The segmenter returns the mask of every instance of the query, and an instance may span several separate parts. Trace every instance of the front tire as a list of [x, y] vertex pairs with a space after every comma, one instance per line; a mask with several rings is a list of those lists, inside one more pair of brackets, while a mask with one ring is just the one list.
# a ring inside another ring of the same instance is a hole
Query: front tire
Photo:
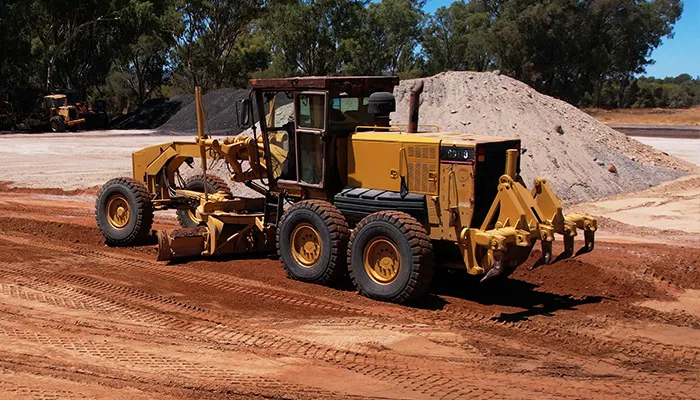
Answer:
[[105, 239], [105, 243], [111, 246], [130, 246], [143, 241], [149, 235], [153, 221], [153, 209], [151, 201], [151, 196], [146, 187], [140, 182], [130, 178], [117, 178], [109, 181], [101, 188], [96, 201], [96, 218], [99, 229]]
[[[186, 228], [194, 228], [200, 225], [202, 221], [196, 217], [196, 207], [192, 207], [189, 209], [181, 210], [177, 210], [177, 218], [181, 227]], [[219, 177], [207, 175], [207, 193], [212, 194], [220, 191], [227, 193], [231, 198], [232, 196], [231, 189], [225, 181]], [[186, 179], [184, 183], [184, 189], [197, 192], [204, 193], [204, 179], [202, 175], [195, 175]]]
[[405, 213], [397, 211], [381, 211], [368, 216], [359, 223], [351, 236], [348, 253], [348, 261], [351, 280], [361, 294], [373, 299], [403, 304], [409, 303], [421, 297], [426, 291], [432, 279], [434, 267], [432, 245], [425, 229], [416, 219]]
[[325, 201], [317, 200], [305, 200], [295, 204], [285, 211], [281, 219], [277, 234], [278, 253], [283, 263], [288, 276], [297, 280], [324, 285], [330, 285], [341, 279], [347, 271], [346, 257], [345, 257], [349, 235], [348, 225], [344, 217], [335, 206]]
[[63, 132], [66, 130], [66, 126], [65, 122], [63, 118], [59, 116], [55, 116], [50, 118], [50, 126], [52, 131], [55, 132]]

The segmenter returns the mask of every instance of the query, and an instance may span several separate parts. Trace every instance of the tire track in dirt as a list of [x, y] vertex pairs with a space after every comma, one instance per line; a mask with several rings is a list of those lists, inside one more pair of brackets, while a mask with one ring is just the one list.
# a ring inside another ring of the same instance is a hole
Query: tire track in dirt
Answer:
[[[377, 358], [377, 354], [368, 354], [356, 353], [321, 346], [311, 343], [295, 342], [287, 338], [283, 340], [274, 336], [255, 334], [237, 332], [233, 335], [229, 330], [189, 323], [184, 323], [180, 318], [166, 317], [167, 321], [163, 321], [167, 325], [168, 323], [174, 328], [183, 330], [213, 338], [221, 337], [238, 343], [242, 343], [246, 346], [271, 348], [275, 350], [294, 355], [299, 355], [337, 364], [354, 372], [373, 376], [379, 373], [387, 373], [393, 376], [406, 387], [412, 390], [420, 389], [432, 395], [447, 394], [438, 390], [431, 392], [434, 388], [430, 380], [432, 376], [406, 376], [395, 372], [397, 364], [400, 360], [396, 357], [378, 357], [383, 365], [394, 365], [390, 370], [378, 370], [376, 361], [370, 362], [372, 358]], [[211, 322], [211, 313], [199, 307], [179, 302], [160, 296], [156, 296], [81, 276], [64, 275], [48, 272], [47, 276], [64, 280], [68, 283], [82, 285], [94, 289], [103, 291], [109, 295], [122, 296], [130, 300], [137, 299], [147, 307], [152, 302], [169, 305], [164, 309], [156, 310], [158, 320], [164, 320], [162, 312], [171, 313], [175, 311], [185, 309], [187, 314]], [[454, 381], [439, 379], [434, 382], [445, 387], [445, 389], [455, 389]], [[459, 397], [468, 392], [458, 391]], [[483, 385], [471, 389], [483, 389]], [[618, 390], [607, 393], [623, 393]], [[226, 325], [232, 325], [230, 319]], [[272, 342], [279, 343], [276, 347]], [[32, 271], [35, 276], [37, 271]], [[474, 394], [472, 390], [468, 393]]]
[[[445, 389], [452, 389], [459, 398], [468, 392], [461, 391], [454, 383], [456, 382], [445, 381], [439, 374], [434, 374], [430, 376], [422, 376], [417, 378], [422, 382], [419, 386], [413, 385], [405, 381], [406, 377], [402, 374], [396, 373], [393, 368], [387, 372], [389, 376], [413, 390], [420, 390], [421, 393], [439, 396], [443, 395], [448, 396], [450, 392], [445, 393], [438, 390], [433, 390], [435, 384], [440, 385], [446, 385]], [[333, 358], [339, 365], [354, 372], [371, 376], [384, 372], [384, 376], [386, 371], [377, 372], [377, 366], [367, 365], [367, 355], [357, 354], [352, 355], [355, 358], [363, 358], [363, 362], [348, 363], [347, 361], [337, 360], [337, 351]], [[314, 346], [310, 346], [306, 349], [303, 345], [298, 347], [298, 351], [289, 351], [293, 349], [288, 346], [279, 346], [277, 350], [308, 357], [308, 352], [314, 349]], [[256, 340], [240, 338], [246, 345], [255, 346], [263, 346], [266, 344]], [[483, 387], [473, 388], [468, 394], [476, 394], [475, 389], [479, 390]], [[388, 363], [395, 366], [399, 360], [393, 359]], [[612, 392], [608, 391], [607, 394], [615, 393], [622, 394], [619, 389]], [[323, 358], [328, 362], [328, 348]], [[206, 331], [200, 331], [187, 329], [195, 332], [206, 333]], [[633, 393], [628, 391], [627, 394]]]
[[[31, 280], [14, 280], [22, 285], [0, 283], [0, 296], [10, 297], [27, 301], [32, 301], [72, 310], [89, 311], [102, 316], [106, 315], [121, 319], [125, 319], [143, 326], [165, 328], [158, 325], [155, 317], [151, 314], [127, 305], [96, 297], [79, 291], [69, 287], [57, 287], [44, 282], [40, 282], [35, 279]], [[27, 277], [25, 272], [6, 266], [4, 267], [5, 276]]]
[[[682, 360], [694, 366], [700, 364], [700, 349], [678, 347], [643, 339], [623, 339], [609, 340], [550, 324], [540, 324], [532, 321], [524, 322], [498, 321], [477, 311], [452, 311], [448, 310], [434, 311], [407, 309], [403, 317], [411, 317], [421, 323], [438, 326], [456, 333], [462, 333], [468, 329], [482, 330], [486, 327], [491, 330], [497, 328], [506, 331], [510, 329], [536, 337], [547, 337], [552, 340], [561, 341], [562, 337], [575, 337], [573, 349], [583, 348], [601, 355], [620, 354], [633, 358], [648, 356], [673, 362]], [[194, 271], [195, 275], [191, 275], [184, 271], [153, 268], [153, 264], [122, 254], [115, 254], [75, 245], [68, 246], [46, 243], [41, 243], [13, 236], [0, 235], [0, 238], [4, 238], [16, 243], [87, 257], [95, 257], [102, 262], [122, 266], [127, 265], [135, 268], [146, 269], [161, 276], [174, 278], [189, 283], [213, 287], [218, 290], [254, 296], [298, 306], [315, 308], [331, 311], [374, 317], [395, 319], [395, 314], [362, 309], [330, 300], [331, 304], [322, 304], [319, 299], [309, 300], [309, 296], [288, 291], [284, 295], [272, 293], [276, 288], [223, 274], [205, 271]], [[384, 329], [415, 333], [410, 324], [384, 324]]]
[[[373, 355], [326, 347], [311, 343], [306, 343], [278, 337], [264, 337], [270, 335], [252, 335], [238, 332], [236, 336], [228, 338], [234, 342], [241, 343], [245, 347], [259, 347], [268, 348], [279, 353], [294, 355], [325, 361], [357, 373], [367, 376], [375, 376], [380, 375], [390, 377], [401, 386], [421, 393], [439, 397], [455, 395], [455, 398], [489, 392], [494, 389], [483, 388], [484, 384], [472, 385], [467, 392], [462, 390], [463, 386], [462, 378], [456, 377], [452, 379], [446, 378], [444, 374], [434, 373], [426, 374], [417, 367], [410, 368], [416, 359], [382, 354], [384, 357], [377, 357], [377, 352]], [[220, 336], [220, 332], [215, 332], [211, 328], [203, 330], [199, 324], [184, 323], [176, 318], [168, 318], [176, 324], [173, 328], [183, 329], [195, 334], [200, 334], [210, 337]], [[116, 286], [112, 285], [106, 285], [96, 280], [93, 284], [113, 294]], [[408, 374], [398, 371], [403, 367], [417, 372]], [[204, 310], [188, 307], [193, 312], [204, 312]], [[137, 295], [140, 300], [149, 296]], [[79, 282], [87, 283], [81, 276]], [[127, 292], [133, 293], [128, 287]]]
[[[45, 400], [83, 399], [87, 399], [89, 397], [77, 393], [65, 390], [46, 390], [36, 387], [31, 387], [26, 385], [14, 384], [0, 379], [0, 396], [5, 395], [7, 399], [17, 399], [24, 398], [28, 399]], [[3, 374], [0, 374], [0, 378], [3, 378]]]
[[123, 346], [119, 346], [103, 341], [88, 340], [59, 334], [54, 332], [47, 334], [19, 329], [0, 323], [0, 334], [12, 339], [32, 342], [66, 351], [81, 357], [87, 356], [107, 364], [116, 369], [134, 369], [156, 375], [164, 373], [183, 379], [196, 378], [201, 381], [212, 381], [221, 385], [232, 387], [241, 394], [256, 394], [261, 389], [276, 392], [291, 392], [328, 398], [336, 397], [340, 394], [316, 388], [311, 388], [266, 377], [244, 374], [234, 370], [218, 368], [213, 366], [186, 360], [182, 358], [167, 357], [156, 353], [142, 351]]
[[[361, 352], [350, 349], [340, 349], [247, 328], [245, 321], [217, 314], [202, 308], [159, 296], [155, 296], [133, 289], [111, 284], [85, 277], [33, 271], [29, 273], [100, 291], [118, 298], [123, 298], [153, 310], [155, 321], [171, 329], [222, 341], [230, 346], [248, 349], [262, 348], [270, 352], [285, 354], [325, 362], [367, 376], [390, 376], [399, 385], [409, 390], [422, 392], [442, 398], [453, 391], [457, 399], [468, 394], [481, 393], [487, 389], [472, 384], [468, 391], [462, 390], [462, 381], [442, 376], [437, 382], [426, 380], [436, 374], [427, 375], [421, 369], [412, 365], [414, 360], [388, 353], [381, 353], [377, 351]], [[194, 322], [173, 316], [174, 314], [195, 318]], [[12, 270], [11, 266], [0, 264], [5, 269]]]

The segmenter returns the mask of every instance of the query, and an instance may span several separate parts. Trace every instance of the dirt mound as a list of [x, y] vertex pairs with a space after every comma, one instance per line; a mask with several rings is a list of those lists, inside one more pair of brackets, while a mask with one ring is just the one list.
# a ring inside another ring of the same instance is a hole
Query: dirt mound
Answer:
[[194, 95], [177, 95], [170, 98], [158, 98], [147, 101], [132, 112], [116, 118], [111, 121], [111, 127], [114, 129], [154, 129], [164, 124], [182, 108], [185, 107], [194, 101]]
[[[207, 122], [205, 129], [215, 135], [238, 135], [241, 131], [237, 124], [236, 102], [248, 96], [249, 91], [245, 89], [224, 88], [211, 91], [201, 96]], [[196, 106], [194, 102], [190, 102], [159, 127], [160, 130], [182, 133], [187, 133], [196, 132], [197, 128], [196, 113]]]
[[[523, 178], [528, 185], [537, 177], [548, 178], [557, 194], [566, 202], [580, 202], [647, 188], [700, 169], [691, 163], [674, 158], [608, 127], [570, 104], [539, 93], [524, 83], [497, 73], [447, 72], [423, 79], [426, 86], [421, 98], [420, 120], [424, 123], [439, 123], [442, 131], [466, 132], [481, 135], [521, 138], [524, 151], [521, 165]], [[419, 80], [402, 81], [395, 91], [398, 112], [392, 114], [392, 123], [407, 123], [409, 91]]]

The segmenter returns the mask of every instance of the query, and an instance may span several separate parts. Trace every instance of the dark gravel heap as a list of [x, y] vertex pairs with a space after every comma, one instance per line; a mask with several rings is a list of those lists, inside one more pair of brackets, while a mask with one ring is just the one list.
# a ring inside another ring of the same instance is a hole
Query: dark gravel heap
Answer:
[[177, 95], [170, 98], [160, 98], [149, 100], [130, 113], [114, 118], [111, 122], [111, 129], [155, 129], [167, 122], [172, 117], [178, 113], [181, 109], [191, 104], [194, 109], [194, 95]]
[[[224, 88], [211, 91], [203, 95], [202, 99], [205, 115], [207, 122], [205, 126], [206, 131], [216, 135], [226, 135], [231, 136], [239, 134], [241, 130], [238, 126], [237, 122], [236, 101], [247, 97], [249, 92], [247, 89], [238, 89]], [[183, 133], [193, 133], [197, 131], [196, 110], [195, 102], [191, 102], [183, 107], [166, 122], [157, 128], [164, 131]]]

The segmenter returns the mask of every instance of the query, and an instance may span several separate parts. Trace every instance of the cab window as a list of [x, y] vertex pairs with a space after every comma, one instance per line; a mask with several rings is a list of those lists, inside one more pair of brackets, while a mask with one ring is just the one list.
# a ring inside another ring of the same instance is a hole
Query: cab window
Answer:
[[298, 132], [299, 148], [299, 166], [300, 180], [305, 183], [310, 184], [322, 184], [323, 162], [323, 151], [321, 135], [317, 133], [303, 132]]
[[325, 127], [325, 96], [322, 94], [300, 94], [297, 98], [297, 123], [300, 128], [304, 128], [318, 130], [323, 130]]

